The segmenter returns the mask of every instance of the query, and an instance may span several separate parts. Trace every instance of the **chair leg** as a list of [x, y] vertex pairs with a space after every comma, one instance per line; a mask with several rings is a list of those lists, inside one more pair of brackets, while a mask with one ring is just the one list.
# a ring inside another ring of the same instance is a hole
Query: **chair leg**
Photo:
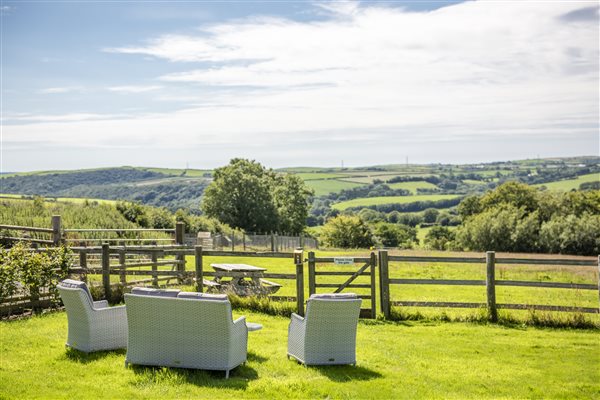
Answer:
[[227, 370], [225, 372], [225, 379], [229, 379], [229, 372], [231, 371]]

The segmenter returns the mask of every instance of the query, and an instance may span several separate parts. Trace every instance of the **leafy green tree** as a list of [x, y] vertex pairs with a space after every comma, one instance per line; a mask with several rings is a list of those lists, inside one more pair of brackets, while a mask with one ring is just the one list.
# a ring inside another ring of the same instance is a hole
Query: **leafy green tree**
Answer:
[[438, 210], [434, 208], [429, 208], [423, 211], [423, 219], [425, 223], [435, 223], [437, 218], [439, 214]]
[[541, 247], [544, 250], [553, 253], [578, 254], [587, 255], [596, 255], [600, 253], [600, 215], [593, 215], [585, 213], [580, 218], [572, 214], [564, 216], [560, 215], [555, 215], [552, 219], [541, 226], [539, 238]]
[[515, 207], [524, 209], [527, 212], [532, 212], [538, 208], [538, 197], [537, 190], [529, 185], [518, 182], [506, 182], [482, 197], [481, 202], [482, 209], [487, 209], [502, 205], [510, 205]]
[[278, 175], [273, 178], [273, 192], [274, 202], [277, 210], [278, 222], [277, 231], [298, 234], [302, 232], [306, 225], [310, 205], [308, 200], [314, 193], [314, 191], [306, 187], [303, 180], [298, 176], [290, 174]]
[[473, 195], [464, 198], [460, 203], [457, 208], [458, 214], [464, 219], [470, 216], [477, 214], [482, 211], [482, 209], [480, 197]]
[[470, 217], [463, 225], [459, 227], [456, 234], [456, 238], [458, 242], [463, 248], [476, 251], [512, 251], [513, 247], [512, 233], [514, 232], [523, 212], [515, 207], [509, 206], [497, 207], [488, 209], [481, 213]]
[[271, 178], [268, 172], [259, 162], [236, 158], [231, 160], [229, 165], [216, 169], [213, 174], [214, 181], [206, 188], [202, 204], [202, 208], [205, 214], [233, 227], [255, 232], [267, 232], [273, 230], [277, 227], [277, 210], [273, 200]]
[[232, 227], [254, 232], [282, 231], [296, 233], [301, 232], [306, 225], [309, 207], [308, 200], [312, 192], [307, 188], [299, 177], [290, 175], [278, 176], [271, 170], [264, 167], [258, 162], [237, 158], [231, 160], [229, 165], [216, 169], [213, 174], [213, 181], [206, 189], [202, 204], [202, 209], [206, 215]]
[[388, 247], [393, 247], [412, 248], [418, 241], [416, 231], [416, 229], [405, 225], [386, 223], [380, 223], [375, 226], [374, 232], [383, 246]]
[[424, 239], [424, 244], [428, 249], [439, 250], [448, 250], [450, 243], [455, 240], [455, 235], [453, 231], [448, 228], [444, 226], [432, 226], [427, 233]]
[[327, 246], [342, 248], [370, 248], [374, 243], [372, 233], [366, 223], [356, 216], [340, 215], [327, 221], [322, 230], [320, 238]]

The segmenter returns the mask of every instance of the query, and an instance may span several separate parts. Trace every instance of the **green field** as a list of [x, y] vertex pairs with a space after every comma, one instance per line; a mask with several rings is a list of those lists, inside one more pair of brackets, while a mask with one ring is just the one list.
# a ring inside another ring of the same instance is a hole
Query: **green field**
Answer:
[[416, 194], [418, 189], [435, 189], [438, 187], [431, 183], [424, 181], [417, 181], [413, 182], [402, 182], [390, 184], [387, 185], [392, 189], [402, 189], [409, 190], [411, 193]]
[[406, 204], [421, 201], [435, 201], [453, 199], [461, 196], [459, 195], [416, 195], [412, 196], [392, 196], [382, 197], [360, 198], [342, 202], [332, 205], [332, 208], [341, 211], [351, 207], [365, 207], [374, 205], [391, 204]]
[[574, 179], [565, 180], [534, 185], [536, 187], [541, 187], [543, 186], [550, 190], [554, 190], [569, 191], [575, 189], [579, 189], [579, 187], [582, 183], [591, 182], [596, 182], [600, 181], [600, 174], [592, 174], [582, 175]]
[[[101, 204], [109, 204], [113, 205], [118, 202], [114, 200], [96, 199], [62, 197], [55, 198], [51, 197], [45, 197], [44, 201], [49, 203], [56, 202], [64, 203], [83, 204], [86, 202], [89, 202]], [[24, 195], [12, 194], [0, 194], [0, 199], [4, 198], [12, 200], [20, 200], [31, 201], [30, 196], [25, 195], [28, 198], [23, 198]]]
[[310, 188], [314, 190], [316, 196], [321, 196], [326, 195], [330, 193], [336, 192], [340, 192], [341, 190], [350, 189], [355, 187], [362, 186], [362, 184], [342, 181], [333, 179], [326, 179], [322, 180], [309, 180], [304, 183]]
[[0, 391], [3, 399], [66, 398], [94, 399], [133, 398], [147, 399], [196, 398], [209, 399], [242, 398], [264, 399], [315, 398], [340, 399], [371, 398], [375, 399], [424, 398], [595, 398], [600, 392], [600, 372], [598, 368], [600, 349], [600, 337], [597, 331], [513, 328], [481, 324], [416, 322], [388, 323], [363, 320], [359, 323], [357, 339], [357, 366], [304, 367], [286, 358], [288, 318], [271, 316], [245, 310], [235, 310], [234, 318], [244, 314], [248, 321], [261, 323], [264, 329], [248, 334], [248, 363], [233, 370], [230, 379], [225, 380], [222, 372], [139, 366], [124, 367], [125, 350], [86, 354], [64, 348], [67, 335], [67, 319], [64, 311], [10, 322], [0, 321], [2, 356], [0, 372]]
[[308, 172], [306, 173], [295, 173], [294, 175], [298, 176], [299, 177], [305, 181], [318, 180], [325, 180], [339, 178], [345, 176], [342, 174], [326, 173], [312, 172]]

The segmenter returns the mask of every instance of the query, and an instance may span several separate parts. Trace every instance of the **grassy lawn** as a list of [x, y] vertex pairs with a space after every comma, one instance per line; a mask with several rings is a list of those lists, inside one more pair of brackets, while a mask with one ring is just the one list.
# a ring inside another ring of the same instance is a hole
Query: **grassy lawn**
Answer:
[[413, 182], [400, 182], [387, 185], [392, 189], [402, 189], [409, 190], [411, 193], [416, 194], [418, 189], [435, 189], [438, 187], [430, 182], [422, 181], [417, 181]]
[[532, 186], [539, 187], [544, 186], [550, 190], [554, 190], [569, 191], [573, 189], [579, 189], [579, 187], [582, 183], [591, 182], [596, 182], [600, 181], [600, 174], [596, 173], [591, 174], [582, 175], [574, 179], [570, 179], [566, 180], [551, 182]]
[[344, 181], [333, 179], [325, 179], [321, 180], [309, 180], [304, 183], [310, 188], [314, 190], [316, 196], [320, 196], [325, 195], [329, 193], [339, 192], [342, 190], [361, 186], [363, 184]]
[[435, 201], [453, 199], [461, 196], [458, 195], [414, 195], [412, 196], [387, 196], [379, 197], [359, 198], [338, 203], [332, 205], [332, 208], [341, 211], [351, 207], [368, 206], [386, 204], [405, 204], [420, 201]]
[[11, 322], [0, 322], [2, 354], [0, 373], [0, 392], [2, 398], [206, 398], [212, 399], [233, 398], [458, 398], [597, 398], [600, 394], [600, 335], [597, 331], [542, 329], [517, 329], [483, 324], [414, 322], [398, 323], [361, 320], [358, 327], [357, 350], [358, 366], [304, 367], [286, 358], [288, 318], [271, 316], [237, 309], [233, 316], [246, 315], [247, 320], [263, 324], [263, 330], [249, 334], [247, 364], [233, 370], [230, 380], [225, 380], [221, 372], [141, 367], [124, 368], [125, 350], [87, 354], [65, 350], [67, 319], [63, 311]]

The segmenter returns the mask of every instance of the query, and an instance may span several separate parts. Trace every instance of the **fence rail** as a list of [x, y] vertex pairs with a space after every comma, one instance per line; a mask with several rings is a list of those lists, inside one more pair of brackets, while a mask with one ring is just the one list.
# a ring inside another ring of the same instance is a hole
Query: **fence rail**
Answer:
[[[497, 303], [495, 286], [530, 287], [587, 290], [598, 290], [600, 300], [600, 255], [597, 262], [590, 260], [560, 259], [495, 258], [495, 252], [487, 252], [485, 258], [475, 257], [428, 257], [406, 256], [388, 256], [387, 251], [379, 251], [379, 258], [381, 308], [385, 317], [389, 318], [391, 314], [391, 306], [414, 307], [480, 308], [487, 308], [491, 321], [495, 322], [498, 318], [497, 309], [511, 309], [576, 312], [600, 314], [600, 308], [529, 304], [509, 304]], [[583, 266], [599, 267], [599, 281], [597, 285], [566, 282], [546, 282], [503, 280], [495, 280], [496, 264]], [[403, 262], [438, 263], [486, 263], [486, 280], [414, 279], [401, 279], [389, 277], [389, 261]], [[486, 286], [486, 303], [462, 302], [405, 301], [392, 301], [390, 297], [390, 285], [413, 285]]]

